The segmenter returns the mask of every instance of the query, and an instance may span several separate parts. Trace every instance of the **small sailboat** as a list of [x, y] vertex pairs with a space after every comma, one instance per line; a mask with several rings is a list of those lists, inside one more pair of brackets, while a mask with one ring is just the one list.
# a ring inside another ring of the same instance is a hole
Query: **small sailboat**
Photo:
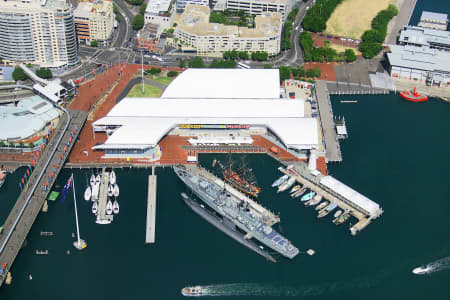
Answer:
[[333, 210], [338, 206], [336, 202], [331, 202], [327, 207], [322, 209], [319, 213], [317, 217], [320, 218], [322, 218], [326, 216]]
[[107, 215], [111, 215], [112, 214], [113, 208], [112, 203], [110, 199], [108, 199], [106, 206], [106, 213]]
[[288, 189], [295, 183], [296, 179], [295, 177], [290, 177], [288, 180], [281, 185], [279, 187], [277, 193], [282, 192]]
[[272, 187], [276, 187], [282, 184], [287, 180], [289, 179], [289, 176], [287, 175], [283, 175], [283, 176], [279, 178], [272, 183]]
[[95, 176], [93, 173], [90, 178], [90, 183], [91, 187], [93, 187], [95, 183]]
[[114, 171], [115, 170], [112, 170], [109, 176], [109, 180], [111, 185], [114, 185], [116, 182], [116, 175]]
[[96, 184], [100, 184], [101, 178], [101, 177], [99, 173], [95, 178], [95, 182]]
[[311, 191], [311, 192], [308, 193], [303, 196], [302, 197], [300, 201], [303, 202], [307, 201], [313, 198], [315, 194], [315, 193]]
[[110, 184], [109, 186], [108, 184], [108, 188], [107, 193], [108, 197], [112, 197], [114, 194], [114, 188], [112, 184]]
[[84, 193], [84, 198], [87, 202], [88, 201], [91, 199], [92, 193], [91, 186], [87, 186]]
[[118, 197], [119, 195], [119, 188], [117, 184], [114, 184], [114, 186], [113, 193], [115, 197]]
[[337, 210], [333, 216], [335, 218], [339, 217], [342, 213], [342, 210]]
[[318, 211], [322, 209], [326, 206], [327, 206], [329, 202], [327, 201], [325, 201], [323, 202], [316, 207], [315, 210]]
[[95, 201], [94, 200], [92, 207], [92, 212], [93, 214], [97, 214], [98, 206], [97, 202]]
[[300, 189], [301, 187], [301, 185], [297, 185], [295, 186], [290, 190], [290, 194], [294, 193]]
[[114, 214], [118, 214], [119, 212], [119, 205], [117, 201], [118, 200], [114, 200], [112, 207], [113, 211]]

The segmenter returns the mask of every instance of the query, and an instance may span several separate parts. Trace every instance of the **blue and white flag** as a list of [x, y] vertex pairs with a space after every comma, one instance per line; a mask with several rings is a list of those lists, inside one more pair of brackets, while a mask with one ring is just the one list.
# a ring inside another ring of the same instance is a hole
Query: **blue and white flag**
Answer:
[[72, 176], [71, 176], [66, 184], [63, 188], [62, 192], [61, 193], [61, 202], [64, 202], [65, 199], [68, 191], [71, 185], [72, 180]]

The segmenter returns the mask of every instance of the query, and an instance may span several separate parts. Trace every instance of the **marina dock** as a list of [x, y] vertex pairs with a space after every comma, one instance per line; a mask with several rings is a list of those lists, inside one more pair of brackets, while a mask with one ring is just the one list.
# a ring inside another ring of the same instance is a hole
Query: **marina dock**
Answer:
[[155, 231], [156, 209], [156, 195], [157, 181], [157, 177], [154, 173], [154, 168], [152, 168], [152, 175], [149, 175], [148, 182], [148, 192], [147, 207], [146, 230], [146, 244], [155, 242]]
[[113, 215], [107, 215], [106, 212], [106, 206], [108, 198], [107, 195], [108, 191], [109, 179], [109, 172], [105, 172], [105, 169], [102, 170], [100, 185], [99, 194], [97, 215], [96, 223], [99, 224], [108, 224], [112, 222], [113, 220]]
[[312, 171], [303, 163], [294, 163], [292, 169], [280, 169], [281, 172], [290, 176], [294, 175], [299, 183], [317, 194], [322, 196], [324, 200], [331, 201], [329, 203], [336, 202], [339, 208], [350, 213], [354, 217], [358, 219], [358, 222], [349, 228], [352, 235], [356, 235], [360, 231], [370, 224], [373, 219], [380, 217], [383, 211], [379, 205], [371, 200], [360, 194], [356, 191], [347, 186], [330, 176], [323, 176], [319, 171]]

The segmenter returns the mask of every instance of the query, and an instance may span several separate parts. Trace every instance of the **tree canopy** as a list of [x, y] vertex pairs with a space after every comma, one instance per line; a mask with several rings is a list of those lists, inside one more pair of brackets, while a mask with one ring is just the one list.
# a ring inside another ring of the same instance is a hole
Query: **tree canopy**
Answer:
[[48, 79], [52, 78], [52, 73], [50, 69], [46, 68], [41, 68], [37, 69], [36, 72], [35, 72], [37, 76], [44, 79]]
[[223, 60], [213, 60], [209, 66], [209, 68], [235, 68], [236, 66], [236, 61], [234, 60], [225, 60], [221, 59]]
[[280, 66], [279, 69], [280, 81], [282, 82], [288, 79], [290, 79], [291, 71], [289, 67], [285, 66]]
[[268, 53], [267, 52], [263, 52], [257, 51], [258, 52], [254, 52], [251, 54], [251, 58], [252, 60], [263, 61], [267, 61], [268, 57]]
[[303, 28], [310, 31], [315, 32], [323, 32], [326, 28], [326, 24], [331, 15], [335, 9], [343, 0], [317, 0], [315, 4], [308, 10], [303, 20]]
[[23, 81], [27, 79], [28, 79], [28, 77], [23, 70], [19, 67], [15, 67], [14, 72], [13, 70], [12, 76], [15, 81]]
[[205, 65], [202, 58], [197, 56], [190, 60], [188, 64], [190, 68], [204, 68], [205, 66]]
[[144, 2], [144, 0], [125, 0], [126, 2], [132, 5], [134, 5], [138, 6], [143, 4]]
[[351, 49], [346, 49], [344, 53], [345, 59], [348, 62], [352, 62], [356, 60], [356, 56], [354, 51]]
[[144, 25], [144, 16], [139, 14], [135, 16], [133, 20], [133, 28], [134, 30], [138, 30], [142, 28]]
[[98, 41], [97, 40], [93, 40], [90, 42], [90, 46], [93, 47], [98, 47]]

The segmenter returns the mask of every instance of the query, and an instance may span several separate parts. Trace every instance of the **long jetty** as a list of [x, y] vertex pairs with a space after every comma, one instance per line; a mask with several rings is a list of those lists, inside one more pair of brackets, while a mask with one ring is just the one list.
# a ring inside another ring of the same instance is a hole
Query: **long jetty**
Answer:
[[[88, 116], [87, 112], [63, 109], [64, 113], [61, 116], [55, 131], [48, 144], [42, 153], [41, 156], [10, 213], [3, 227], [4, 231], [0, 237], [0, 262], [5, 263], [6, 267], [4, 274], [8, 273], [31, 228], [51, 189], [81, 130]], [[0, 287], [6, 278], [6, 276], [0, 276]], [[45, 183], [48, 182], [48, 187], [44, 190]], [[59, 159], [60, 161], [57, 167], [56, 166]], [[53, 177], [49, 176], [53, 172]]]
[[147, 208], [146, 231], [146, 238], [145, 243], [154, 243], [155, 241], [156, 206], [156, 195], [157, 181], [157, 177], [154, 173], [154, 166], [152, 169], [152, 175], [149, 175], [148, 182], [148, 191]]

